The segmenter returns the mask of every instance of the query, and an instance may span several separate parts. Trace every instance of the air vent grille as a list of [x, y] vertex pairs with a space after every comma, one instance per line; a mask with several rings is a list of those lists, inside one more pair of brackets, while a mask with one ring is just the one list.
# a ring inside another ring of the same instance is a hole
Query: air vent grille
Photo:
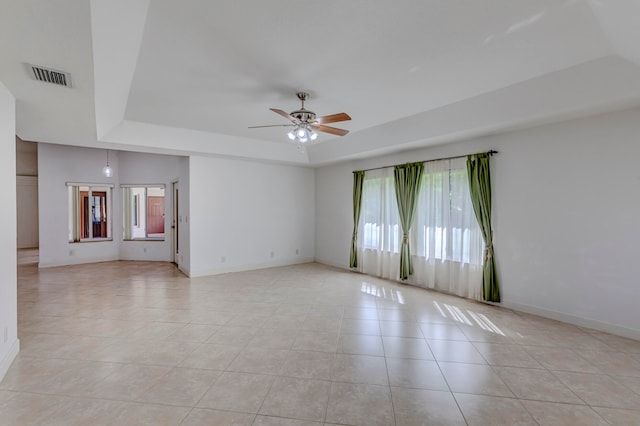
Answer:
[[31, 75], [35, 80], [50, 83], [67, 87], [71, 87], [71, 77], [69, 73], [59, 71], [39, 66], [28, 64], [26, 64], [29, 70]]

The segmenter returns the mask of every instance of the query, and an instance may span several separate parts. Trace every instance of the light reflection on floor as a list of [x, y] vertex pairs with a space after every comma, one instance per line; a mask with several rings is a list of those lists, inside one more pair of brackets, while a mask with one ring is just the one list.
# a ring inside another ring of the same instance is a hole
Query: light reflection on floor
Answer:
[[391, 300], [400, 304], [404, 304], [404, 298], [402, 292], [398, 290], [388, 289], [383, 286], [379, 286], [367, 282], [363, 282], [361, 290], [363, 293], [387, 300]]
[[[471, 326], [475, 326], [479, 327], [483, 330], [505, 336], [505, 333], [484, 314], [475, 312], [467, 309], [468, 318], [462, 309], [454, 305], [443, 303], [444, 308], [434, 299], [433, 304], [441, 316], [446, 319], [450, 318], [457, 322]], [[405, 305], [405, 299], [402, 291], [388, 288], [365, 281], [362, 281], [361, 292], [378, 298], [395, 302], [401, 305]], [[472, 322], [469, 317], [474, 321]]]

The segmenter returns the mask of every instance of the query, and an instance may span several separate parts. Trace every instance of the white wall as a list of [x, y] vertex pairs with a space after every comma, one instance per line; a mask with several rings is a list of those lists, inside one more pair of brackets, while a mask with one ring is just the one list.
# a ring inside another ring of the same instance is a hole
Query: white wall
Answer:
[[37, 159], [38, 153], [37, 148], [38, 144], [36, 142], [24, 141], [17, 136], [16, 137], [16, 175], [21, 176], [38, 176], [38, 168]]
[[464, 142], [320, 168], [316, 170], [316, 260], [347, 269], [352, 228], [352, 170], [472, 153], [493, 148], [500, 152], [492, 161], [495, 249], [504, 306], [640, 339], [640, 309], [636, 308], [640, 293], [640, 281], [636, 267], [640, 237], [640, 142], [640, 108], [534, 128]]
[[[43, 267], [113, 260], [118, 260], [118, 243], [116, 230], [121, 229], [122, 223], [121, 215], [116, 213], [120, 211], [121, 201], [115, 192], [118, 182], [116, 178], [119, 174], [117, 156], [115, 152], [110, 152], [109, 159], [115, 175], [106, 179], [102, 174], [102, 168], [106, 162], [106, 151], [101, 149], [84, 148], [41, 143], [39, 147], [38, 163], [39, 177], [39, 234], [40, 247], [39, 266]], [[83, 243], [69, 243], [68, 238], [69, 219], [67, 182], [98, 184], [112, 184], [116, 186], [112, 195], [111, 218], [113, 241], [107, 241]]]
[[0, 379], [1, 381], [19, 350], [19, 343], [17, 333], [17, 315], [16, 230], [16, 165], [15, 142], [15, 99], [0, 81], [0, 178], [4, 184], [0, 186], [0, 199], [4, 200], [0, 213], [0, 272], [0, 326]]
[[[121, 184], [164, 184], [170, 193], [171, 182], [179, 180], [189, 172], [184, 166], [185, 159], [181, 157], [118, 151], [109, 150], [109, 159], [115, 175], [111, 178], [105, 178], [102, 174], [102, 168], [106, 161], [106, 150], [87, 148], [41, 143], [39, 147], [39, 178], [40, 267], [114, 260], [136, 260], [173, 261], [173, 256], [170, 235], [163, 241], [122, 241], [122, 230], [123, 222]], [[68, 227], [68, 193], [66, 182], [101, 184], [113, 184], [111, 215], [113, 241], [69, 243], [67, 231]], [[168, 195], [165, 199], [165, 212], [172, 212], [172, 197]], [[171, 215], [166, 215], [165, 229], [171, 230]]]
[[181, 178], [179, 183], [178, 208], [179, 208], [178, 217], [176, 222], [179, 230], [179, 252], [177, 261], [179, 269], [183, 271], [185, 274], [190, 275], [190, 227], [187, 219], [190, 215], [190, 157], [182, 157], [180, 163]]
[[17, 176], [16, 178], [17, 225], [17, 248], [37, 248], [39, 244], [38, 207], [38, 176]]
[[314, 228], [315, 218], [314, 173], [313, 169], [236, 160], [192, 156], [189, 163], [190, 179], [190, 216], [188, 220], [190, 228], [190, 275], [197, 276], [313, 261], [314, 257]]
[[17, 177], [16, 182], [17, 186], [16, 190], [17, 202], [17, 248], [34, 248], [39, 246], [38, 238], [39, 234], [38, 227], [38, 194], [37, 143], [33, 142], [23, 141], [16, 135], [16, 173]]

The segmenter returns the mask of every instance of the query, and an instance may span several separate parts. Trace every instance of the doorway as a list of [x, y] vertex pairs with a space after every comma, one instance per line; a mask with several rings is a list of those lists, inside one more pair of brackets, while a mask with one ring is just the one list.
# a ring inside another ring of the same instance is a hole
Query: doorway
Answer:
[[165, 219], [164, 206], [165, 201], [164, 196], [153, 196], [149, 195], [147, 198], [147, 232], [149, 237], [164, 236], [164, 223]]
[[179, 251], [179, 224], [180, 220], [179, 211], [179, 182], [172, 182], [173, 201], [172, 212], [172, 219], [171, 232], [172, 236], [173, 256], [173, 263], [178, 264], [181, 262]]
[[98, 238], [107, 238], [107, 192], [93, 191], [90, 196], [89, 191], [80, 191], [80, 210], [82, 214], [80, 218], [81, 232], [80, 239]]
[[24, 141], [16, 135], [16, 180], [17, 244], [17, 256], [18, 264], [37, 264], [39, 260], [39, 212], [38, 189], [38, 143]]

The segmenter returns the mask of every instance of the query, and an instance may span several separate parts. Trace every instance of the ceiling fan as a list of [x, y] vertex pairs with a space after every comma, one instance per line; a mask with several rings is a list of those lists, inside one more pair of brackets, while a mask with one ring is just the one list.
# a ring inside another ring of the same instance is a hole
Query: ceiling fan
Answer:
[[301, 103], [301, 108], [290, 113], [274, 108], [270, 108], [270, 110], [290, 120], [292, 124], [285, 124], [258, 126], [252, 126], [248, 128], [279, 127], [294, 127], [288, 134], [289, 139], [294, 142], [303, 143], [316, 140], [318, 136], [318, 132], [324, 132], [339, 136], [344, 136], [350, 131], [325, 125], [324, 124], [351, 120], [350, 116], [344, 112], [320, 117], [317, 117], [315, 113], [309, 110], [305, 109], [304, 104], [310, 94], [303, 92], [298, 92], [297, 96]]

